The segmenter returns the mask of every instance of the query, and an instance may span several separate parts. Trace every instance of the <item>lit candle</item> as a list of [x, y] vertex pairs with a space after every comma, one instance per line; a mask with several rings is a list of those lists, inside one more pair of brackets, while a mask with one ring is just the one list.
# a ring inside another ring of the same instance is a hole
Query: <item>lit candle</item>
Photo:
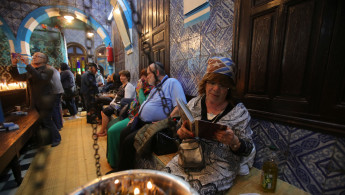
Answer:
[[134, 191], [134, 195], [136, 195], [140, 194], [140, 192], [139, 188], [135, 188]]
[[121, 185], [120, 181], [117, 179], [114, 181], [115, 187], [115, 192], [116, 192], [120, 189]]
[[148, 181], [146, 186], [147, 188], [147, 193], [148, 195], [152, 195], [153, 193], [153, 185], [151, 181]]

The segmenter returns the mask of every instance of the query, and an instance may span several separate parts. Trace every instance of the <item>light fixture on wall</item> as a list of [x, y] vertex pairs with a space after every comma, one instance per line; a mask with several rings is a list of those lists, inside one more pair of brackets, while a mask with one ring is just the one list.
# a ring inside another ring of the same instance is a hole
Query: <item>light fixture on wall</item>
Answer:
[[76, 17], [76, 15], [72, 13], [66, 12], [61, 11], [60, 14], [65, 18], [68, 23], [71, 23]]
[[92, 31], [88, 31], [87, 34], [88, 37], [90, 38], [94, 36], [94, 33]]

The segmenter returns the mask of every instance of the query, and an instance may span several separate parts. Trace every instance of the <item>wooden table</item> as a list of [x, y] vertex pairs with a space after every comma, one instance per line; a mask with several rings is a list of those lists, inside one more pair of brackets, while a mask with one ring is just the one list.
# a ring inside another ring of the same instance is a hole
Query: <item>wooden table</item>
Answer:
[[[261, 194], [261, 195], [265, 194], [269, 195], [274, 193], [272, 193], [268, 193], [264, 192], [260, 185], [261, 179], [261, 170], [258, 169], [254, 167], [252, 167], [249, 174], [245, 176], [237, 176], [234, 182], [234, 184], [230, 189], [227, 194], [239, 194], [254, 193]], [[278, 178], [277, 183], [276, 190], [275, 190], [274, 194], [282, 194], [280, 195], [286, 194], [305, 195], [310, 194], [298, 188], [297, 187], [279, 179]]]
[[[282, 195], [286, 194], [305, 195], [310, 194], [298, 188], [297, 187], [279, 179], [278, 178], [276, 189], [274, 193], [265, 193], [261, 187], [260, 183], [261, 181], [261, 170], [258, 169], [254, 167], [252, 167], [249, 174], [245, 176], [237, 176], [235, 180], [234, 179], [234, 184], [226, 194], [228, 195], [237, 194], [235, 195], [241, 194], [252, 193], [261, 194], [259, 195], [265, 194], [269, 195], [274, 194], [278, 194]], [[156, 161], [159, 165], [159, 167], [163, 167], [177, 154], [175, 153], [173, 154], [162, 155], [160, 156], [154, 155]]]
[[2, 132], [0, 132], [0, 174], [4, 171], [9, 164], [10, 164], [16, 181], [19, 185], [22, 180], [20, 166], [18, 161], [19, 153], [22, 148], [32, 136], [35, 130], [38, 126], [38, 120], [39, 116], [36, 111], [32, 110], [33, 111], [28, 111], [28, 115], [24, 116], [10, 116], [5, 118], [6, 122], [13, 122], [19, 125], [19, 129], [17, 130]]

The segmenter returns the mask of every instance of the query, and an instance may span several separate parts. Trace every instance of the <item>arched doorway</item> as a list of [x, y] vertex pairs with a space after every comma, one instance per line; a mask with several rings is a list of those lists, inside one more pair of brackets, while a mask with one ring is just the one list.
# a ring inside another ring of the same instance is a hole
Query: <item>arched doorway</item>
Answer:
[[106, 52], [106, 48], [104, 44], [99, 46], [95, 49], [95, 55], [94, 55], [96, 59], [95, 58], [96, 63], [101, 67], [99, 68], [103, 68], [104, 72], [103, 73], [104, 75], [108, 75], [113, 73], [113, 68], [109, 66], [109, 64], [107, 60]]
[[85, 68], [85, 67], [87, 63], [87, 57], [86, 50], [81, 44], [72, 42], [67, 44], [68, 58], [69, 66], [70, 66], [72, 71], [78, 72], [80, 74], [84, 73], [86, 71]]

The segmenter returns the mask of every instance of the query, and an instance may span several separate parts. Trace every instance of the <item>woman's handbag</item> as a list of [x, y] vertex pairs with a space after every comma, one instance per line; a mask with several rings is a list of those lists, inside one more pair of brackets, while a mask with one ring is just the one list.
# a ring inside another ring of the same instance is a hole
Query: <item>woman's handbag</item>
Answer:
[[152, 146], [153, 152], [157, 155], [162, 155], [174, 153], [178, 151], [179, 142], [177, 138], [175, 138], [174, 133], [171, 129], [170, 127], [163, 129], [155, 134], [152, 141], [153, 141]]
[[200, 140], [196, 139], [185, 139], [187, 140], [183, 140], [179, 147], [178, 154], [179, 154], [178, 161], [179, 166], [180, 166], [185, 169], [201, 169], [205, 167], [205, 163], [203, 153], [202, 147], [200, 143]]

